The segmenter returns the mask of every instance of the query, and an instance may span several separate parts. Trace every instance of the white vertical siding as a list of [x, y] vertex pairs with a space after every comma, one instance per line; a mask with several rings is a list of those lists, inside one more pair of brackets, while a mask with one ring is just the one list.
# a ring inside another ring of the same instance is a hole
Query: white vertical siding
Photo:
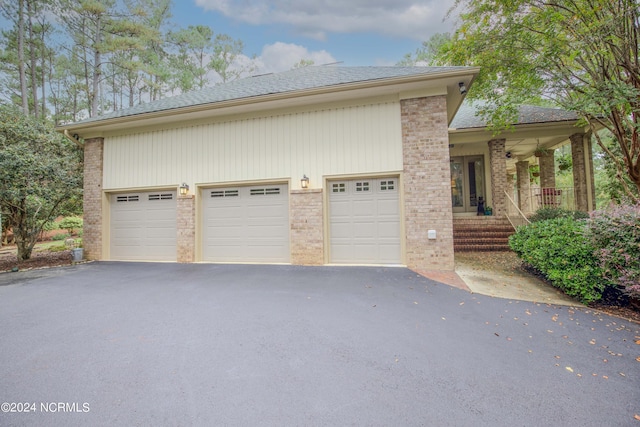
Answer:
[[105, 138], [104, 163], [104, 189], [173, 185], [184, 181], [191, 184], [292, 177], [292, 185], [296, 189], [303, 174], [308, 174], [314, 186], [320, 185], [323, 175], [366, 173], [402, 170], [400, 107], [396, 101], [374, 104], [319, 110], [204, 124]]

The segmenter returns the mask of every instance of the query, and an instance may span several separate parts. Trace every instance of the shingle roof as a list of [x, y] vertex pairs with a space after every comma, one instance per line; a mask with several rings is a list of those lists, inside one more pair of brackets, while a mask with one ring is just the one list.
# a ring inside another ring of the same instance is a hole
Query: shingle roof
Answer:
[[[578, 121], [577, 115], [573, 112], [555, 108], [551, 108], [528, 105], [523, 105], [519, 107], [519, 116], [517, 125], [528, 124], [534, 124], [567, 121]], [[463, 102], [451, 123], [450, 128], [457, 129], [463, 129], [484, 128], [488, 125], [485, 120], [478, 116], [478, 111], [486, 105], [482, 102]]]
[[254, 97], [264, 95], [284, 93], [362, 82], [393, 78], [425, 75], [467, 70], [468, 67], [355, 67], [329, 66], [310, 66], [288, 71], [245, 78], [226, 83], [219, 84], [210, 88], [194, 91], [121, 110], [84, 120], [75, 123], [87, 123], [116, 118], [125, 117], [186, 107]]

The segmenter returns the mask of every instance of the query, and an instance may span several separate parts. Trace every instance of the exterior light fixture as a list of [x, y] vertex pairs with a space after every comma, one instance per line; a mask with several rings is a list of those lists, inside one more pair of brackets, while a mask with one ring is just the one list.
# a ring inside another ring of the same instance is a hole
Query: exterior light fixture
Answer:
[[301, 180], [301, 188], [306, 189], [308, 188], [309, 183], [309, 179], [305, 174]]
[[184, 182], [180, 185], [179, 190], [181, 196], [185, 196], [188, 194], [189, 190], [189, 186], [185, 183]]
[[465, 95], [467, 93], [467, 89], [464, 82], [459, 82], [459, 87], [460, 93], [461, 95]]

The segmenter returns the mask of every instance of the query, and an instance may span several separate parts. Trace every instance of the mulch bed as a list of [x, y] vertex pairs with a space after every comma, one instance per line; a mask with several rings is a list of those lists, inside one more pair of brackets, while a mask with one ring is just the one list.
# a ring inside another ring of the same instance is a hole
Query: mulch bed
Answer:
[[61, 266], [72, 264], [72, 258], [71, 251], [67, 250], [55, 252], [44, 251], [40, 252], [33, 252], [30, 260], [18, 261], [15, 250], [14, 251], [2, 253], [0, 255], [0, 272], [10, 271], [16, 267], [20, 270], [24, 270], [37, 268]]

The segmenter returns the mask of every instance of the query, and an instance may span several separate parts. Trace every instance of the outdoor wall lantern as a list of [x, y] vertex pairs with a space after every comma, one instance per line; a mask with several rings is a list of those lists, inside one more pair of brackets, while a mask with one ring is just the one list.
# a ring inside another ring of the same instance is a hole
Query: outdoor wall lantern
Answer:
[[186, 196], [188, 194], [189, 190], [189, 186], [185, 183], [183, 182], [180, 186], [179, 188], [181, 197], [182, 196]]
[[307, 189], [309, 184], [309, 179], [305, 174], [301, 180], [301, 188], [303, 189]]
[[460, 93], [461, 95], [465, 95], [467, 93], [467, 89], [464, 82], [459, 82], [459, 87]]

